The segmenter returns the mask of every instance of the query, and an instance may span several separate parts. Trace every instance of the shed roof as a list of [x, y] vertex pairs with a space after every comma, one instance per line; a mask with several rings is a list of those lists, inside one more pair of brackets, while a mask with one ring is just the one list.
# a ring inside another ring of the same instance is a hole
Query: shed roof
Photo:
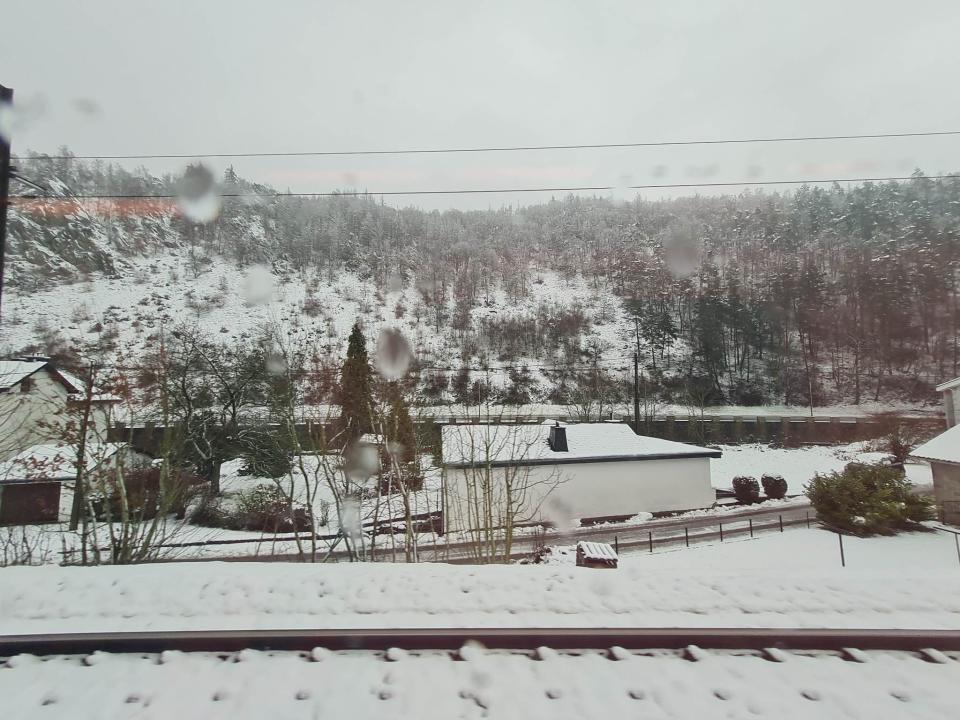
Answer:
[[912, 457], [927, 460], [960, 464], [960, 425], [956, 425], [913, 450], [910, 454]]
[[618, 560], [618, 556], [613, 547], [606, 543], [586, 541], [580, 541], [577, 545], [578, 550], [582, 552], [585, 558], [593, 560]]
[[960, 377], [947, 381], [941, 384], [936, 386], [936, 391], [940, 392], [955, 388], [960, 387]]
[[0, 360], [0, 389], [7, 389], [15, 385], [47, 365], [47, 362], [41, 361], [9, 360]]
[[708, 457], [720, 458], [721, 451], [657, 438], [636, 435], [626, 423], [586, 423], [565, 425], [568, 449], [564, 451], [553, 451], [548, 444], [550, 428], [554, 423], [549, 422], [542, 424], [463, 424], [447, 425], [442, 428], [442, 456], [444, 465], [452, 467], [466, 467], [489, 463], [493, 465], [527, 465]]
[[[12, 483], [63, 480], [75, 477], [76, 471], [77, 447], [69, 445], [38, 444], [24, 450], [12, 458], [0, 463], [0, 483]], [[100, 463], [116, 454], [125, 443], [91, 443], [87, 445], [84, 457], [86, 468], [89, 471], [97, 467]]]

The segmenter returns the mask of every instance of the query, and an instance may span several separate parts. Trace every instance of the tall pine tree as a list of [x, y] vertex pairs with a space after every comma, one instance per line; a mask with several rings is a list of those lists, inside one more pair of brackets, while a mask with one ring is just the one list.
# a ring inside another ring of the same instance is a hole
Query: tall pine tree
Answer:
[[365, 339], [358, 321], [353, 327], [348, 342], [347, 356], [342, 368], [338, 397], [338, 402], [341, 408], [341, 427], [347, 441], [354, 440], [364, 434], [372, 432], [372, 405], [371, 372]]

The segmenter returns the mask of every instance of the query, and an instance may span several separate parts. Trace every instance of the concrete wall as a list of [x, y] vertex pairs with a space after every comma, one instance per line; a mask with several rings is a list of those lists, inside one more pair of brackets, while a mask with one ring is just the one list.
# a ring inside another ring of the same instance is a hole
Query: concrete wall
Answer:
[[[517, 521], [557, 521], [563, 518], [587, 518], [694, 509], [711, 506], [716, 498], [710, 482], [709, 458], [539, 465], [516, 469], [492, 468], [489, 496], [493, 502], [493, 525], [502, 525], [507, 516], [505, 495], [506, 473], [514, 473], [513, 486], [527, 485], [528, 489], [519, 510]], [[444, 472], [444, 523], [447, 530], [461, 530], [476, 527], [477, 488], [481, 487], [485, 471], [481, 469], [446, 468]]]
[[[31, 446], [39, 444], [61, 444], [65, 442], [63, 429], [68, 421], [73, 420], [77, 426], [82, 416], [80, 408], [68, 408], [68, 390], [45, 369], [31, 375], [32, 387], [24, 392], [19, 384], [0, 394], [0, 460], [6, 460]], [[98, 442], [105, 441], [109, 422], [107, 410], [96, 404], [91, 415], [90, 441]]]
[[934, 496], [938, 515], [942, 521], [960, 525], [960, 465], [933, 461], [931, 465], [934, 487]]

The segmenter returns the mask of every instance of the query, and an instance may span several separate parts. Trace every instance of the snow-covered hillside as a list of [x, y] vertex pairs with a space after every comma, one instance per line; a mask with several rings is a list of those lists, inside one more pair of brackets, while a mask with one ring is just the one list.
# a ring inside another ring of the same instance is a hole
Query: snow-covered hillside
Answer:
[[[393, 281], [385, 294], [372, 282], [345, 271], [330, 280], [318, 271], [291, 272], [280, 266], [254, 265], [242, 270], [228, 262], [211, 261], [199, 266], [188, 249], [129, 259], [129, 267], [122, 273], [95, 273], [85, 280], [31, 292], [14, 286], [4, 297], [4, 320], [0, 335], [0, 352], [8, 354], [61, 341], [79, 348], [110, 348], [103, 361], [127, 366], [135, 364], [139, 355], [156, 343], [159, 331], [194, 322], [206, 333], [228, 342], [249, 336], [266, 327], [280, 328], [287, 336], [310, 341], [318, 350], [338, 359], [344, 354], [351, 325], [359, 320], [371, 344], [383, 327], [397, 328], [407, 337], [421, 366], [452, 371], [460, 367], [465, 353], [464, 335], [443, 324], [438, 331], [413, 282]], [[521, 301], [510, 300], [501, 288], [493, 288], [485, 299], [471, 310], [471, 321], [478, 327], [487, 321], [530, 320], [544, 309], [578, 309], [588, 318], [579, 346], [592, 349], [601, 366], [612, 372], [627, 372], [629, 328], [620, 300], [609, 291], [593, 289], [582, 277], [566, 279], [553, 272], [540, 272]], [[549, 369], [559, 362], [549, 347], [538, 354], [508, 359], [487, 356], [494, 388], [506, 380], [507, 368], [529, 366], [542, 396], [550, 391]], [[472, 367], [480, 367], [475, 356]]]

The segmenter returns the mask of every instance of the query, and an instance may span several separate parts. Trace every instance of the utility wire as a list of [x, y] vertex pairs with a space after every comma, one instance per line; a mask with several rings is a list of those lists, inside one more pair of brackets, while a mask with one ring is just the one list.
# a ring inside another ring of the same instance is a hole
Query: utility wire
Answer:
[[446, 154], [469, 153], [543, 151], [584, 149], [611, 149], [768, 143], [878, 139], [948, 136], [960, 135], [960, 130], [912, 132], [773, 137], [722, 139], [711, 139], [614, 143], [508, 146], [363, 150], [222, 153], [168, 154], [59, 155], [41, 155], [34, 158], [27, 156], [14, 156], [15, 160], [121, 160], [286, 157], [361, 156], [384, 155]]
[[[938, 180], [951, 178], [960, 179], [958, 174], [941, 175], [921, 175], [874, 177], [753, 181], [735, 181], [692, 183], [672, 183], [620, 186], [616, 185], [482, 189], [464, 189], [385, 191], [360, 191], [225, 193], [217, 195], [224, 198], [285, 198], [299, 197], [303, 198], [345, 196], [406, 196], [557, 192], [591, 192], [625, 190], [670, 189], [722, 187], [748, 187], [821, 184], [832, 183], [886, 182], [917, 180]], [[67, 196], [45, 195], [27, 195], [9, 198], [11, 201], [24, 200], [62, 200], [85, 199], [108, 200], [141, 199], [178, 199], [178, 195], [171, 193], [149, 194], [81, 194]]]

